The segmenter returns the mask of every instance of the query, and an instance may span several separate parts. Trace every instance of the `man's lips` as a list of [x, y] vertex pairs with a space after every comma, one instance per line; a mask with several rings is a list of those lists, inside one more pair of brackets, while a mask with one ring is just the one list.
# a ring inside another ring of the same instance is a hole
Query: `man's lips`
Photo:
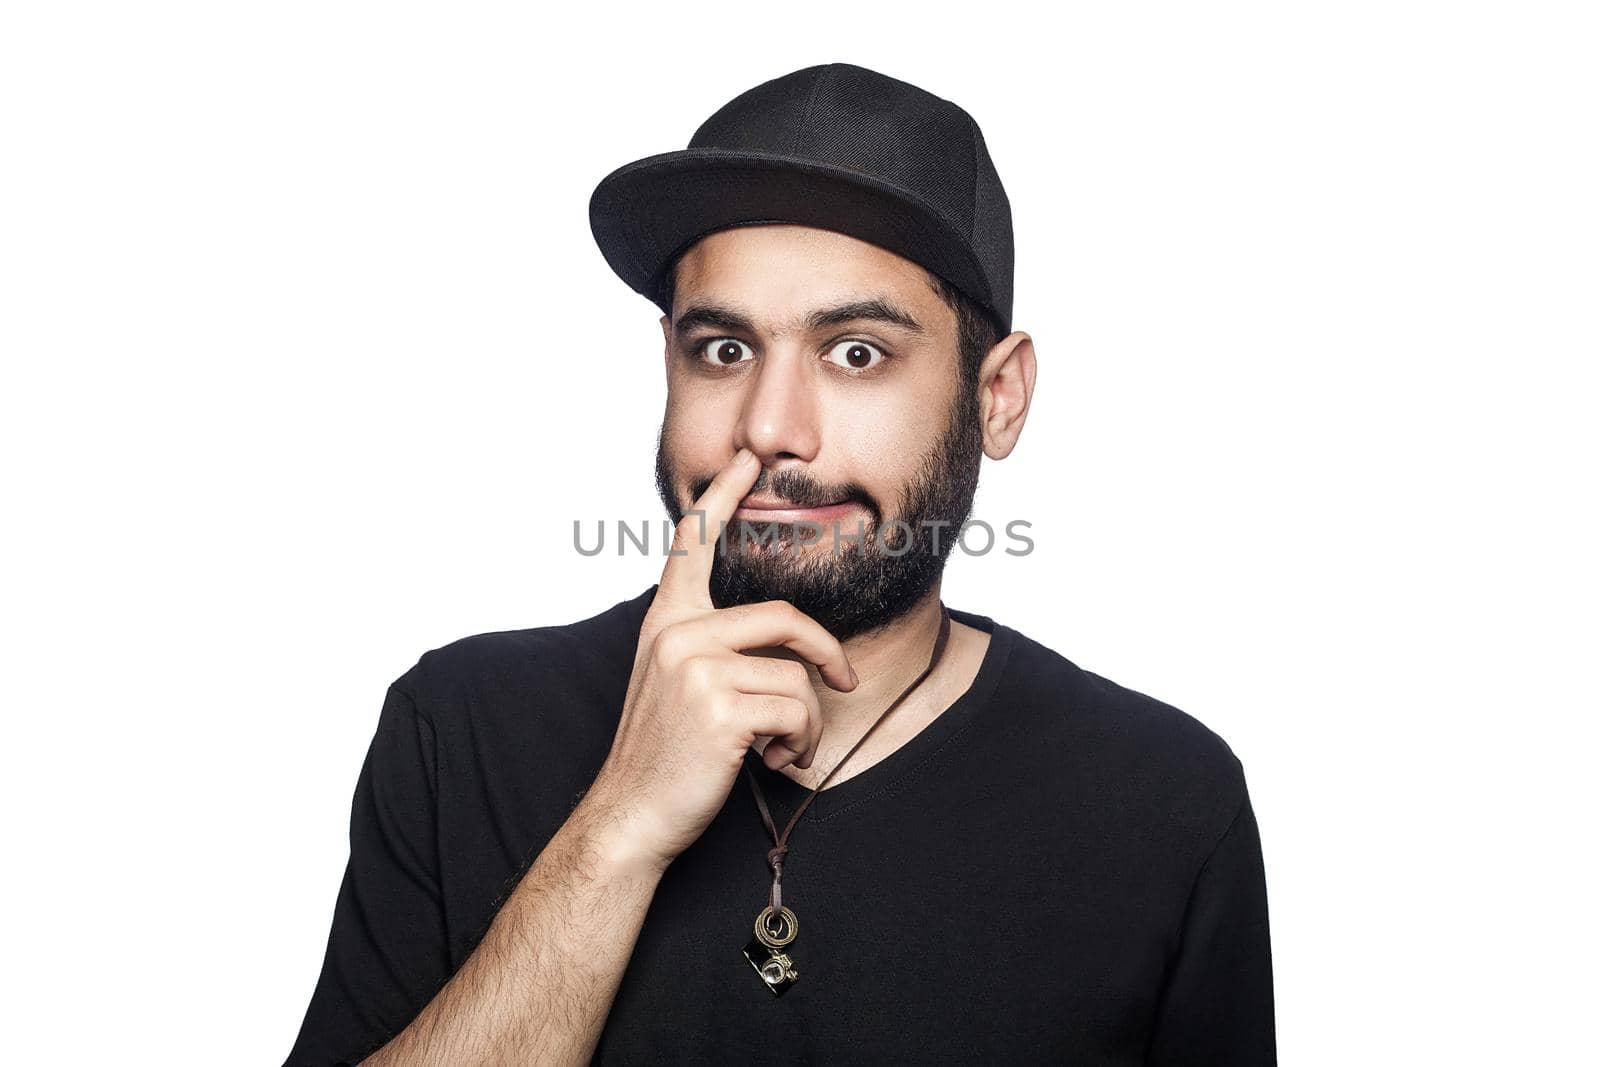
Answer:
[[818, 507], [795, 507], [757, 498], [747, 497], [734, 512], [732, 518], [755, 521], [795, 523], [803, 521], [825, 523], [845, 518], [859, 508], [859, 504], [848, 500]]

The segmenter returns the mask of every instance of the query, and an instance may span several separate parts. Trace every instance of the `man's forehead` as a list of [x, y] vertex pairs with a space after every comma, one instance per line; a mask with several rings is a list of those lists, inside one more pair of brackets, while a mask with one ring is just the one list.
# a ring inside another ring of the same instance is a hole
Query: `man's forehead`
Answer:
[[873, 298], [903, 309], [928, 331], [939, 328], [938, 309], [944, 305], [933, 289], [931, 275], [916, 262], [851, 236], [811, 227], [785, 224], [764, 224], [730, 228], [708, 235], [689, 248], [678, 261], [674, 311], [699, 304], [736, 309], [773, 331], [805, 329], [818, 311]]

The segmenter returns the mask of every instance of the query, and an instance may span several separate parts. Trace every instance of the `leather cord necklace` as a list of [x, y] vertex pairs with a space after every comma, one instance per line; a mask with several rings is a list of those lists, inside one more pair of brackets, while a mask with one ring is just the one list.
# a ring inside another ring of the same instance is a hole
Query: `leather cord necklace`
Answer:
[[812, 801], [887, 715], [930, 675], [940, 659], [948, 640], [951, 618], [948, 610], [940, 600], [940, 626], [928, 665], [888, 706], [797, 808], [781, 834], [777, 830], [759, 783], [752, 768], [746, 762], [745, 769], [764, 823], [776, 846], [767, 852], [767, 862], [774, 872], [769, 903], [758, 915], [755, 922], [755, 938], [744, 947], [744, 954], [773, 996], [782, 995], [799, 975], [789, 955], [782, 950], [793, 941], [798, 932], [798, 921], [793, 911], [782, 904], [781, 883], [783, 862], [788, 850], [787, 841], [796, 824]]

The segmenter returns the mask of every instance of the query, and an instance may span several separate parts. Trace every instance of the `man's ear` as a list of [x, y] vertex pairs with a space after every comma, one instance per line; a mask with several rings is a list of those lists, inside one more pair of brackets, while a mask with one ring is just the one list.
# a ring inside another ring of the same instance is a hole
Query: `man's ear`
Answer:
[[669, 316], [663, 314], [659, 321], [663, 332], [664, 344], [663, 354], [664, 360], [664, 370], [670, 370], [670, 364], [672, 343], [671, 322]]
[[1036, 361], [1032, 338], [1024, 332], [1016, 331], [1000, 341], [987, 353], [980, 367], [979, 380], [980, 423], [982, 427], [985, 454], [994, 460], [1004, 459], [1013, 450], [1021, 433], [1031, 401], [1036, 379]]

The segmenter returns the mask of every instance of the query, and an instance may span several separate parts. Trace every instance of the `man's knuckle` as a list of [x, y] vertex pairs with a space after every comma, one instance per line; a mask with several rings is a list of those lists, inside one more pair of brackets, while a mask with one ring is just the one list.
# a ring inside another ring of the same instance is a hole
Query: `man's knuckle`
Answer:
[[695, 691], [705, 692], [713, 690], [713, 684], [716, 672], [713, 660], [703, 655], [694, 655], [684, 658], [679, 667], [680, 675], [686, 687]]
[[691, 639], [682, 623], [673, 623], [663, 628], [657, 635], [652, 647], [652, 654], [658, 665], [670, 669], [677, 669], [690, 654]]

